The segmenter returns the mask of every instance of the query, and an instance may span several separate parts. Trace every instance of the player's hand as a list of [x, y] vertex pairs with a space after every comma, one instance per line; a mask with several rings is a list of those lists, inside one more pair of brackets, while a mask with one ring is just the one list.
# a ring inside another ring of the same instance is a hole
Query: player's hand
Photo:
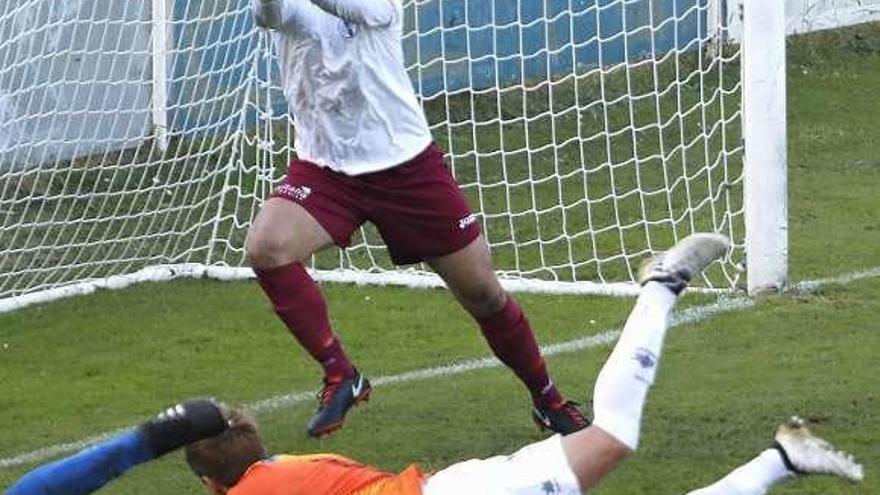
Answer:
[[213, 399], [195, 398], [170, 407], [162, 411], [153, 419], [141, 425], [140, 429], [146, 441], [157, 457], [176, 449], [197, 441], [215, 436], [223, 432], [229, 426], [223, 415], [223, 406]]

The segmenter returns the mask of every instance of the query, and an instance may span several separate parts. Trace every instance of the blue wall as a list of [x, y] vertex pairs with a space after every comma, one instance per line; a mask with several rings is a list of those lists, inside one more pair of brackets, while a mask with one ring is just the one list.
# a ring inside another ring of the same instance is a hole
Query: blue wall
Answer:
[[142, 2], [121, 2], [114, 0], [67, 1], [37, 0], [26, 2], [0, 0], [0, 151], [0, 174], [8, 170], [36, 166], [105, 151], [137, 146], [149, 134], [150, 102], [150, 32], [149, 13]]
[[[417, 5], [410, 4], [406, 10], [404, 49], [408, 65], [418, 63], [410, 69], [418, 93], [429, 97], [444, 91], [514, 84], [526, 79], [568, 74], [575, 70], [650, 57], [653, 44], [658, 56], [672, 49], [694, 49], [694, 40], [707, 38], [705, 7], [709, 0], [518, 0], [433, 0]], [[182, 132], [220, 131], [238, 123], [229, 119], [244, 102], [242, 92], [229, 91], [245, 84], [252, 70], [257, 70], [264, 80], [276, 71], [270, 59], [258, 50], [248, 0], [203, 0], [199, 2], [177, 0], [174, 8], [176, 42], [180, 53], [174, 61], [174, 81], [172, 85], [173, 127]], [[279, 90], [273, 93], [273, 107], [276, 115], [288, 111]]]
[[[571, 73], [574, 67], [585, 68], [644, 58], [651, 54], [652, 37], [658, 55], [675, 48], [685, 49], [694, 39], [706, 37], [705, 8], [708, 0], [629, 0], [625, 3], [619, 0], [524, 0], [516, 2], [504, 0], [469, 1], [465, 0], [436, 0], [418, 7], [418, 27], [419, 37], [417, 51], [415, 35], [404, 43], [408, 61], [415, 60], [416, 55], [429, 66], [422, 71], [421, 93], [427, 97], [443, 90], [443, 69], [445, 65], [450, 91], [470, 86], [477, 88], [509, 84], [526, 79]], [[439, 57], [445, 51], [446, 60], [461, 58], [470, 53], [470, 61], [443, 64]], [[436, 27], [443, 25], [442, 33]]]

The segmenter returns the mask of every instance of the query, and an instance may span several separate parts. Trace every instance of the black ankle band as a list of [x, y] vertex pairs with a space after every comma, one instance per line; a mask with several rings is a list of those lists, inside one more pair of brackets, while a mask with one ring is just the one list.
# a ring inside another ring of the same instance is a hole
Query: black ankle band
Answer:
[[644, 283], [653, 282], [661, 283], [677, 296], [681, 294], [687, 287], [687, 282], [677, 277], [669, 275], [671, 276], [653, 277], [649, 279]]
[[772, 448], [778, 451], [783, 462], [786, 468], [791, 472], [798, 475], [805, 475], [810, 474], [797, 468], [791, 461], [787, 453], [782, 445], [778, 441], [774, 441]]

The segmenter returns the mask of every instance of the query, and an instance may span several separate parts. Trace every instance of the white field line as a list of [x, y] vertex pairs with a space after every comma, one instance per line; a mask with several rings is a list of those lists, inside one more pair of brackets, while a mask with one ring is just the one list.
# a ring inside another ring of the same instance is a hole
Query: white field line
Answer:
[[[377, 377], [371, 380], [374, 387], [399, 384], [453, 376], [478, 370], [500, 367], [501, 363], [493, 356], [454, 363], [438, 367], [428, 368], [392, 375]], [[64, 454], [84, 449], [125, 430], [120, 429], [72, 442], [53, 445], [28, 452], [0, 459], [0, 470], [17, 466], [40, 462]], [[731, 297], [721, 296], [717, 301], [676, 311], [670, 319], [670, 327], [707, 320], [718, 314], [749, 308], [754, 305], [754, 300], [740, 296]], [[545, 356], [550, 356], [569, 353], [610, 344], [616, 340], [620, 333], [620, 329], [610, 329], [588, 336], [560, 343], [543, 346], [542, 351]], [[314, 400], [315, 391], [305, 391], [289, 394], [279, 395], [245, 405], [243, 409], [256, 414], [272, 411]], [[797, 290], [810, 291], [827, 284], [844, 284], [868, 278], [880, 277], [880, 267], [830, 278], [802, 282], [795, 285]]]
[[794, 284], [789, 290], [794, 291], [809, 292], [826, 285], [845, 285], [853, 282], [870, 278], [880, 277], [880, 266], [868, 269], [837, 276], [809, 281], [805, 281]]
[[[406, 372], [394, 375], [382, 376], [370, 380], [373, 386], [383, 386], [453, 376], [473, 371], [498, 367], [502, 365], [494, 356], [467, 360], [436, 367]], [[753, 300], [743, 297], [720, 299], [714, 303], [688, 308], [674, 314], [670, 320], [670, 327], [705, 320], [716, 314], [746, 308], [753, 305]], [[610, 344], [616, 341], [620, 333], [620, 329], [604, 330], [596, 334], [560, 343], [552, 344], [541, 347], [542, 354], [546, 357], [574, 352]], [[315, 400], [315, 391], [309, 391], [276, 396], [243, 406], [248, 411], [255, 414], [279, 409]], [[3, 467], [3, 460], [0, 460], [0, 467]]]

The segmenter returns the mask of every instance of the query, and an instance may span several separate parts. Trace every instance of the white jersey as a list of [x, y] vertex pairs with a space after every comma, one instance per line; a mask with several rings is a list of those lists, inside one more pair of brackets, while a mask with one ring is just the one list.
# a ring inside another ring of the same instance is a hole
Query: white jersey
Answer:
[[355, 175], [383, 170], [408, 161], [426, 148], [432, 140], [427, 123], [404, 67], [401, 43], [403, 12], [400, 0], [252, 0], [257, 24], [272, 29], [279, 60], [283, 90], [296, 123], [295, 147], [299, 158], [350, 175]]

